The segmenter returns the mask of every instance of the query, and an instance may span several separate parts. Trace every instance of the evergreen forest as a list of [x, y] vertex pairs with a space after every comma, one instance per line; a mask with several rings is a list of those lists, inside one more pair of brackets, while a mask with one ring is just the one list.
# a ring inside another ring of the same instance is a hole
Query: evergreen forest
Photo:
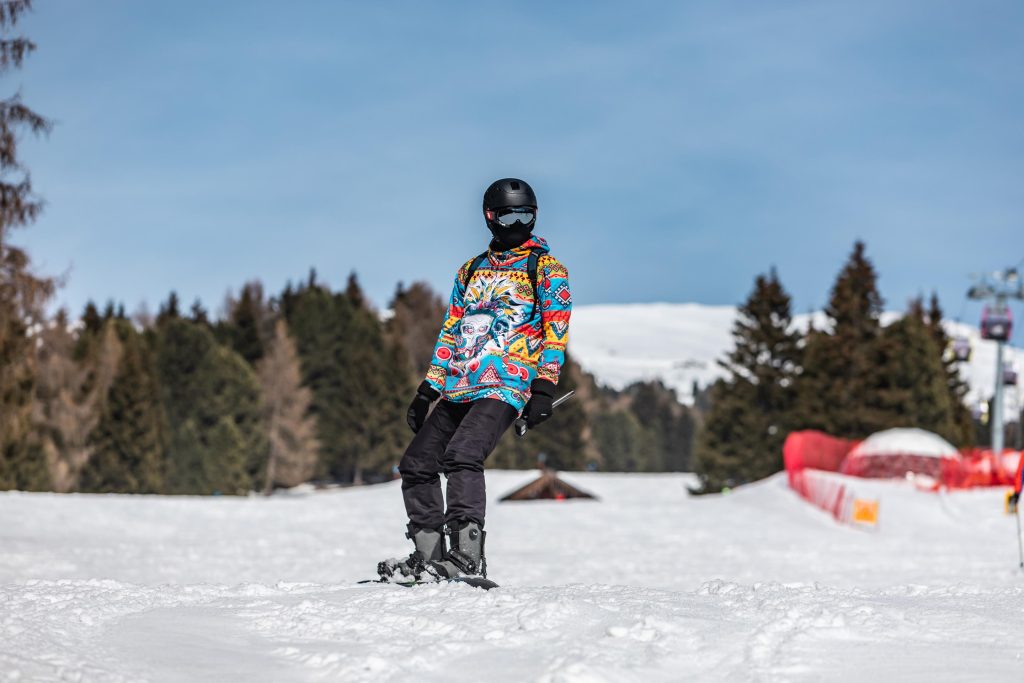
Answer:
[[[18, 349], [17, 362], [5, 366], [4, 416], [20, 418], [3, 436], [0, 487], [29, 490], [190, 494], [244, 494], [306, 483], [358, 484], [391, 479], [410, 435], [404, 419], [405, 408], [427, 368], [444, 308], [441, 297], [424, 283], [398, 286], [383, 315], [365, 296], [354, 273], [337, 292], [312, 273], [270, 297], [255, 280], [230, 297], [215, 319], [198, 300], [186, 308], [172, 292], [153, 315], [128, 316], [120, 304], [88, 305], [76, 319], [63, 310], [47, 317], [43, 305], [53, 284], [24, 272], [44, 293], [37, 298], [4, 299], [7, 310], [34, 300], [33, 325], [5, 323], [6, 354]], [[793, 322], [790, 299], [775, 270], [757, 277], [733, 327], [734, 346], [720, 362], [726, 376], [699, 391], [695, 406], [681, 405], [674, 392], [657, 382], [637, 383], [619, 392], [600, 385], [568, 355], [558, 392], [576, 391], [576, 397], [522, 440], [509, 431], [487, 462], [491, 467], [578, 469], [631, 472], [696, 471], [703, 491], [716, 491], [782, 470], [782, 445], [789, 431], [812, 428], [855, 439], [888, 427], [913, 426], [935, 431], [956, 445], [972, 445], [983, 431], [964, 405], [965, 386], [949, 353], [938, 299], [911, 301], [904, 316], [884, 327], [876, 274], [862, 243], [857, 243], [835, 281], [821, 328], [799, 329]]]
[[[63, 311], [48, 319], [41, 311], [38, 331], [22, 330], [25, 345], [23, 393], [4, 393], [24, 408], [24, 426], [16, 439], [5, 439], [0, 487], [30, 490], [188, 494], [243, 494], [312, 482], [358, 484], [390, 479], [411, 435], [403, 415], [427, 368], [443, 312], [442, 299], [422, 282], [397, 289], [385, 315], [371, 306], [353, 274], [342, 291], [334, 291], [312, 274], [269, 298], [259, 283], [248, 283], [225, 305], [225, 315], [214, 320], [198, 300], [185, 310], [172, 292], [154, 316], [127, 316], [122, 305], [88, 306], [76, 320]], [[679, 403], [674, 393], [657, 383], [638, 384], [620, 393], [602, 388], [569, 357], [558, 391], [576, 390], [577, 396], [522, 440], [509, 431], [489, 460], [491, 467], [530, 468], [541, 462], [559, 469], [595, 468], [629, 471], [682, 471], [688, 468], [696, 421], [695, 412]]]

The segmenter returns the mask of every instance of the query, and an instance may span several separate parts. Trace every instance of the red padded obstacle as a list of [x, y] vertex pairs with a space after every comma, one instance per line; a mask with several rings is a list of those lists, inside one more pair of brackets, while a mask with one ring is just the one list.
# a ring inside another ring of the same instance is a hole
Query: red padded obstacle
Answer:
[[784, 445], [784, 462], [790, 487], [807, 501], [828, 512], [839, 521], [847, 521], [852, 497], [844, 485], [821, 475], [816, 472], [837, 472], [849, 452], [859, 442], [836, 438], [819, 431], [807, 430], [790, 433]]
[[837, 438], [818, 431], [809, 430], [790, 433], [784, 445], [784, 461], [790, 486], [802, 496], [817, 505], [833, 512], [836, 504], [833, 482], [805, 474], [809, 470], [843, 473], [852, 476], [868, 478], [903, 478], [909, 473], [926, 476], [934, 480], [934, 485], [922, 487], [930, 490], [971, 488], [986, 486], [1011, 486], [1015, 484], [1014, 474], [1022, 457], [1020, 453], [1005, 451], [998, 460], [992, 450], [966, 449], [957, 453], [932, 453], [925, 455], [907, 450], [862, 457], [856, 453], [856, 448], [864, 442]]

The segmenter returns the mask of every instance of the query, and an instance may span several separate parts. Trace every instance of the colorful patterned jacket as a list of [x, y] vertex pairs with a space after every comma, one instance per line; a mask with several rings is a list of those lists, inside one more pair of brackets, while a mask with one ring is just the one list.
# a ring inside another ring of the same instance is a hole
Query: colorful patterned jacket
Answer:
[[[550, 254], [546, 241], [536, 235], [519, 247], [502, 253], [490, 250], [466, 284], [465, 280], [473, 259], [468, 260], [459, 271], [426, 379], [448, 401], [465, 402], [486, 398], [500, 399], [521, 411], [529, 399], [531, 382], [537, 377], [557, 384], [564, 359], [571, 308], [571, 297], [566, 268]], [[527, 269], [531, 249], [539, 253], [537, 268], [537, 293], [542, 301], [536, 302]]]

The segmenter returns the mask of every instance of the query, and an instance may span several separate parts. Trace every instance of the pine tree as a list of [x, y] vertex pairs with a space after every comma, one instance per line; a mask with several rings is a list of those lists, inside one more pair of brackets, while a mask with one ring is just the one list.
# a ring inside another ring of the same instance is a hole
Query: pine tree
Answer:
[[111, 331], [115, 331], [122, 350], [118, 370], [102, 405], [102, 412], [90, 439], [92, 454], [82, 471], [79, 489], [87, 492], [160, 493], [164, 486], [164, 456], [166, 428], [151, 350], [144, 337], [135, 330], [128, 321], [116, 319], [108, 324]]
[[650, 469], [650, 464], [661, 459], [656, 452], [657, 448], [655, 436], [644, 429], [631, 410], [615, 409], [601, 416], [593, 425], [593, 433], [601, 455], [604, 471], [629, 472], [646, 471]]
[[[29, 444], [35, 371], [34, 339], [31, 331], [41, 327], [45, 320], [44, 306], [54, 290], [53, 281], [33, 273], [28, 253], [10, 243], [12, 230], [32, 224], [42, 208], [42, 202], [34, 193], [28, 171], [18, 156], [17, 144], [25, 132], [37, 135], [48, 133], [52, 124], [24, 104], [19, 94], [0, 100], [0, 488], [44, 489], [50, 486], [44, 455]], [[2, 0], [0, 8], [0, 74], [19, 68], [28, 54], [35, 50], [35, 44], [23, 36], [10, 37], [10, 33], [24, 13], [31, 9], [31, 0]]]
[[86, 306], [81, 319], [84, 332], [93, 335], [98, 335], [103, 326], [103, 319], [94, 303], [90, 300]]
[[764, 471], [774, 468], [774, 459], [766, 446], [751, 443], [759, 439], [765, 441], [773, 436], [764, 425], [758, 425], [757, 430], [751, 434], [749, 422], [751, 407], [756, 401], [754, 384], [740, 378], [733, 382], [719, 378], [710, 388], [711, 407], [697, 440], [696, 449], [696, 469], [701, 483], [696, 492], [711, 493], [759, 478], [752, 468], [757, 467], [766, 475], [771, 473]]
[[216, 490], [211, 483], [210, 466], [207, 461], [207, 449], [195, 418], [188, 418], [181, 422], [170, 421], [169, 441], [164, 460], [165, 483], [163, 492], [175, 494], [212, 494]]
[[356, 277], [353, 273], [349, 278], [344, 296], [351, 314], [346, 335], [342, 341], [344, 347], [343, 356], [351, 363], [346, 373], [357, 391], [348, 396], [350, 423], [348, 445], [348, 459], [352, 464], [352, 481], [360, 484], [368, 474], [376, 479], [387, 477], [400, 458], [407, 440], [404, 416], [413, 387], [408, 374], [403, 350], [385, 337], [379, 315], [369, 305]]
[[346, 395], [350, 389], [346, 371], [347, 365], [341, 341], [345, 333], [345, 316], [339, 307], [347, 309], [347, 303], [341, 304], [324, 288], [313, 286], [285, 292], [282, 298], [282, 308], [297, 345], [303, 373], [302, 383], [311, 389], [313, 398], [310, 414], [316, 419], [318, 440], [320, 444], [317, 476], [334, 476], [341, 479], [351, 475], [350, 465], [346, 460], [347, 453], [343, 449], [349, 418], [345, 411]]
[[[230, 349], [217, 345], [207, 358], [202, 372], [203, 386], [210, 403], [208, 415], [227, 420], [238, 435], [238, 448], [236, 453], [211, 449], [211, 462], [228, 462], [241, 463], [243, 470], [237, 475], [231, 469], [219, 489], [223, 493], [244, 493], [254, 488], [263, 481], [268, 453], [268, 444], [263, 426], [259, 382], [254, 369]], [[236, 484], [234, 488], [228, 488], [228, 484]]]
[[203, 436], [205, 443], [203, 463], [206, 477], [205, 485], [215, 494], [236, 495], [244, 495], [253, 488], [254, 478], [250, 472], [249, 453], [251, 437], [245, 433], [230, 415], [223, 415]]
[[301, 369], [295, 344], [288, 332], [286, 321], [277, 320], [274, 329], [274, 337], [267, 353], [257, 366], [261, 387], [263, 418], [269, 441], [269, 455], [264, 481], [264, 493], [270, 494], [274, 486], [292, 487], [309, 480], [314, 475], [319, 447], [316, 437], [316, 422], [309, 414], [313, 393], [302, 385]]
[[740, 308], [732, 332], [734, 348], [720, 365], [729, 373], [711, 388], [711, 406], [697, 443], [697, 468], [704, 491], [717, 491], [724, 487], [765, 477], [782, 469], [782, 444], [787, 433], [793, 426], [796, 395], [795, 386], [801, 363], [798, 333], [792, 329], [791, 300], [773, 269], [767, 276], [757, 276], [752, 293]]
[[169, 294], [168, 301], [160, 306], [158, 312], [156, 321], [158, 325], [170, 319], [176, 319], [180, 318], [180, 303], [176, 292], [173, 291]]
[[653, 448], [644, 467], [647, 471], [689, 471], [694, 425], [689, 409], [680, 404], [675, 392], [659, 381], [633, 384], [625, 393], [630, 399], [630, 409], [640, 425], [649, 435]]
[[377, 313], [369, 308], [355, 278], [350, 277], [345, 293], [333, 294], [315, 283], [315, 276], [310, 277], [311, 285], [282, 296], [282, 307], [297, 344], [303, 368], [303, 383], [314, 392], [311, 413], [316, 417], [320, 454], [318, 474], [344, 481], [360, 482], [364, 476], [384, 478], [399, 458], [406, 439], [404, 413], [413, 388], [400, 348], [385, 338]]
[[[547, 456], [547, 465], [552, 468], [562, 470], [580, 470], [586, 466], [586, 449], [584, 441], [584, 434], [587, 424], [587, 418], [580, 396], [575, 396], [556, 408], [550, 419], [535, 428], [535, 433], [541, 443], [539, 446]], [[556, 389], [556, 398], [579, 389], [577, 366], [571, 355], [567, 351]]]
[[193, 303], [190, 310], [190, 321], [194, 323], [209, 327], [210, 323], [208, 313], [201, 301], [197, 298]]
[[972, 417], [966, 403], [966, 398], [969, 388], [961, 376], [957, 360], [952, 354], [947, 352], [950, 346], [950, 340], [942, 324], [943, 314], [937, 294], [932, 293], [927, 318], [928, 327], [937, 348], [940, 352], [952, 413], [953, 427], [947, 438], [955, 445], [965, 447], [974, 444], [974, 427]]
[[168, 454], [166, 461], [167, 489], [173, 493], [240, 493], [249, 490], [262, 473], [266, 463], [267, 447], [262, 424], [258, 381], [251, 367], [233, 351], [218, 344], [210, 329], [200, 322], [167, 317], [158, 329], [157, 365], [162, 401], [170, 429]]
[[916, 299], [904, 317], [885, 328], [882, 335], [882, 365], [885, 369], [879, 394], [888, 418], [884, 427], [916, 427], [937, 433], [945, 437], [951, 437], [956, 429], [953, 410], [940, 350], [936, 344], [933, 334], [924, 319], [923, 305]]
[[399, 285], [395, 295], [390, 304], [392, 314], [386, 325], [386, 332], [391, 342], [398, 345], [404, 350], [406, 363], [410, 369], [412, 380], [417, 385], [427, 373], [438, 332], [438, 325], [444, 316], [445, 305], [441, 298], [425, 283], [415, 282], [407, 289]]
[[263, 300], [263, 290], [259, 282], [250, 282], [245, 285], [237, 301], [229, 301], [228, 320], [217, 323], [216, 330], [218, 339], [229, 346], [251, 365], [255, 365], [263, 358], [265, 351], [264, 337], [273, 334], [272, 330], [265, 330], [268, 313], [267, 306]]
[[880, 343], [882, 300], [877, 288], [877, 276], [873, 266], [866, 256], [864, 243], [857, 242], [850, 257], [837, 278], [826, 311], [832, 327], [831, 331], [813, 331], [808, 333], [804, 358], [804, 370], [799, 383], [799, 420], [802, 427], [819, 429], [835, 436], [846, 438], [863, 438], [889, 425], [891, 421], [881, 393], [886, 371]]

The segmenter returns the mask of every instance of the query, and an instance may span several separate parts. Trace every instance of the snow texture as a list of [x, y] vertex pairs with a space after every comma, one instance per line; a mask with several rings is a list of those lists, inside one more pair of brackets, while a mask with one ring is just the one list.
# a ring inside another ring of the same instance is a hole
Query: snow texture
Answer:
[[535, 472], [489, 472], [488, 552], [492, 577], [503, 586], [488, 593], [459, 584], [410, 588], [354, 583], [371, 575], [378, 559], [407, 551], [399, 485], [243, 498], [0, 493], [0, 680], [63, 681], [535, 681], [558, 682], [722, 680], [735, 681], [1024, 681], [1024, 574], [1018, 569], [1014, 519], [1002, 513], [1003, 490], [980, 490], [944, 495], [921, 493], [905, 482], [864, 482], [860, 492], [881, 499], [881, 527], [872, 532], [841, 526], [791, 493], [780, 476], [720, 496], [688, 497], [686, 475], [564, 474], [569, 481], [595, 493], [602, 500], [496, 504], [498, 496], [534, 477]]
[[[573, 311], [570, 351], [584, 369], [594, 374], [600, 383], [619, 389], [638, 381], [659, 379], [675, 390], [682, 403], [693, 404], [693, 382], [704, 388], [725, 373], [717, 363], [733, 348], [731, 330], [736, 317], [736, 307], [695, 304], [651, 303], [653, 304], [577, 305]], [[972, 408], [994, 394], [997, 343], [980, 339], [978, 328], [962, 323], [943, 321], [950, 338], [960, 336], [968, 338], [973, 350], [971, 360], [961, 365], [962, 375], [971, 388], [966, 400]], [[1005, 418], [1015, 421], [1021, 410], [1021, 386], [1005, 388]], [[818, 330], [827, 328], [826, 316], [819, 312], [812, 315], [794, 315], [794, 326], [805, 331], [811, 321]], [[1024, 350], [1008, 345], [1004, 359], [1019, 369], [1024, 369]], [[900, 314], [889, 312], [882, 315], [883, 325], [900, 318]]]
[[906, 455], [911, 455], [935, 458], [961, 459], [959, 451], [943, 438], [931, 432], [915, 428], [894, 428], [875, 433], [856, 446], [849, 455], [853, 457]]

